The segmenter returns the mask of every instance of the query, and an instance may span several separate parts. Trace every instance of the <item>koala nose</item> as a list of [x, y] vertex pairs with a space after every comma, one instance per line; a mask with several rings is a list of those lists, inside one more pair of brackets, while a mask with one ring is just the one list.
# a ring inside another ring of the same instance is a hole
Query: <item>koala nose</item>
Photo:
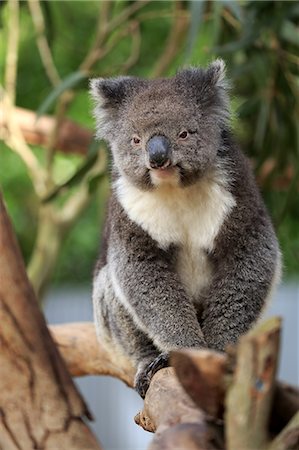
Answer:
[[148, 153], [150, 168], [161, 168], [167, 164], [165, 163], [170, 163], [171, 150], [171, 146], [169, 140], [164, 136], [156, 135], [149, 139], [147, 143], [146, 148]]

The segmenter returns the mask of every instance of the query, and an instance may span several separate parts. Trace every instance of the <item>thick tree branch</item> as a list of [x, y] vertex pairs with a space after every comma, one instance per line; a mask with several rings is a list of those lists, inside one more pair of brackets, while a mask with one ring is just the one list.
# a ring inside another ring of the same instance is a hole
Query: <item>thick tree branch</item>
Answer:
[[132, 388], [133, 384], [135, 371], [132, 366], [121, 366], [118, 360], [102, 346], [100, 346], [97, 340], [94, 325], [91, 323], [70, 323], [72, 324], [52, 325], [49, 328], [53, 338], [72, 376], [93, 375], [110, 375], [123, 381]]
[[27, 277], [21, 254], [14, 236], [2, 199], [0, 194], [0, 320], [1, 324], [0, 335], [0, 389], [1, 393], [0, 406], [0, 447], [6, 450], [42, 448], [46, 450], [65, 448], [81, 450], [85, 448], [91, 450], [101, 449], [81, 418], [85, 415], [90, 417], [86, 404], [77, 391], [50, 335]]
[[[26, 142], [30, 144], [41, 146], [48, 146], [49, 138], [55, 126], [55, 119], [51, 116], [45, 115], [36, 120], [36, 113], [27, 109], [15, 107], [12, 113], [17, 126], [19, 127]], [[59, 150], [68, 153], [86, 154], [89, 147], [92, 141], [93, 133], [92, 131], [68, 119], [64, 119], [59, 128], [55, 141], [55, 150]], [[8, 125], [6, 116], [4, 112], [4, 106], [3, 102], [0, 102], [0, 129], [4, 130]]]
[[[234, 374], [237, 361], [235, 352], [230, 351], [229, 355], [217, 353], [213, 351], [184, 350], [172, 353], [171, 362], [174, 366], [178, 381], [172, 369], [163, 369], [154, 376], [146, 396], [143, 410], [136, 416], [135, 421], [147, 431], [155, 431], [156, 435], [149, 450], [189, 448], [196, 449], [223, 448], [223, 414], [225, 406], [225, 397], [229, 386], [233, 386], [234, 391], [229, 391], [231, 396], [238, 387], [238, 379]], [[104, 374], [116, 377], [133, 387], [134, 367], [124, 366], [97, 341], [93, 323], [75, 323], [52, 326], [50, 328], [52, 335], [72, 375], [77, 376], [92, 374], [97, 375]], [[273, 436], [278, 435], [299, 409], [299, 391], [292, 387], [281, 383], [270, 385], [273, 380], [273, 361], [268, 360], [268, 372], [262, 371], [263, 383], [268, 383], [267, 393], [273, 392], [273, 407], [270, 402], [263, 406], [263, 400], [257, 408], [255, 415], [259, 416], [258, 409], [260, 405], [264, 415], [264, 432], [267, 436], [269, 430]], [[265, 344], [265, 356], [271, 341], [274, 350], [277, 346], [275, 320], [270, 322], [270, 329], [258, 329], [256, 340], [261, 346]], [[288, 442], [295, 434], [293, 423], [287, 435], [282, 433], [279, 442]], [[234, 432], [232, 425], [236, 418], [234, 403], [229, 413], [231, 417], [230, 432]], [[247, 434], [256, 432], [260, 427], [253, 424], [248, 428]], [[247, 399], [239, 410], [244, 415], [243, 406], [247, 412]], [[270, 414], [265, 409], [272, 408], [269, 426], [266, 419]], [[232, 439], [239, 439], [240, 430], [235, 426], [236, 436]], [[242, 361], [247, 376], [247, 363]], [[236, 449], [230, 443], [228, 449]], [[249, 395], [246, 389], [245, 399]]]

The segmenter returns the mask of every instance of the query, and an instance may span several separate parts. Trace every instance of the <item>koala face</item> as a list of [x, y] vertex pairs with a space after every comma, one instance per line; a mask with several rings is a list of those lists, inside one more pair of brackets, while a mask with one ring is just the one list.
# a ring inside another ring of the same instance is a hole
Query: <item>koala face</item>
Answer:
[[162, 184], [169, 183], [185, 186], [195, 182], [217, 164], [217, 152], [219, 148], [221, 132], [228, 119], [228, 103], [224, 80], [224, 63], [218, 60], [205, 69], [188, 69], [180, 71], [174, 78], [153, 80], [144, 80], [132, 77], [121, 77], [113, 79], [102, 79], [92, 80], [91, 85], [92, 94], [96, 101], [95, 115], [97, 119], [98, 136], [108, 141], [112, 151], [114, 163], [119, 173], [124, 176], [141, 189], [151, 189]]

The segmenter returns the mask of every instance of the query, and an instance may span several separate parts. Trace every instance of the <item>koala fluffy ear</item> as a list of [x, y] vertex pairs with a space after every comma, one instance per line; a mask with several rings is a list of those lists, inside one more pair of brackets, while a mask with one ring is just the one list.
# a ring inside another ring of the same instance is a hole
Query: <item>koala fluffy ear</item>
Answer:
[[226, 78], [225, 79], [226, 69], [225, 62], [221, 59], [219, 58], [210, 64], [206, 70], [206, 75], [209, 81], [215, 85], [216, 86], [223, 88], [227, 88], [228, 84]]
[[132, 77], [120, 76], [122, 77], [103, 79], [105, 78], [92, 79], [90, 82], [90, 92], [94, 100], [103, 108], [116, 108], [119, 106], [131, 96], [139, 80], [136, 78]]
[[228, 122], [230, 113], [229, 108], [229, 103], [228, 92], [229, 84], [225, 77], [225, 64], [223, 60], [217, 59], [209, 65], [206, 69], [200, 68], [193, 68], [185, 69], [179, 72], [176, 77], [176, 83], [184, 95], [190, 94], [201, 108], [212, 116], [221, 124], [225, 124]]
[[207, 69], [190, 67], [190, 68], [184, 69], [177, 74], [177, 80], [180, 84], [182, 83], [191, 87], [196, 90], [202, 91], [208, 88], [214, 87], [225, 88], [227, 87], [227, 83], [225, 77], [225, 62], [221, 59], [217, 59], [208, 66]]

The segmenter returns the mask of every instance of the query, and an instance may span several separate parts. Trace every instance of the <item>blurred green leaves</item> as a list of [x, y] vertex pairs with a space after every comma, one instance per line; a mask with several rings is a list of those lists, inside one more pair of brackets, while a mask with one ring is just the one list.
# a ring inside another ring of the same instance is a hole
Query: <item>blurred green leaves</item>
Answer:
[[56, 100], [60, 97], [62, 93], [69, 89], [74, 88], [80, 82], [88, 77], [88, 74], [81, 71], [76, 71], [64, 78], [58, 86], [54, 87], [50, 93], [45, 99], [42, 103], [37, 110], [36, 115], [37, 115], [37, 119], [44, 114], [48, 113], [49, 109], [52, 107]]
[[[299, 37], [298, 27], [299, 5], [295, 1], [182, 1], [182, 13], [189, 16], [189, 28], [176, 54], [164, 71], [164, 75], [172, 74], [183, 64], [205, 64], [219, 56], [225, 59], [233, 87], [234, 129], [244, 149], [254, 162], [256, 173], [263, 180], [262, 189], [276, 223], [287, 261], [286, 265], [289, 272], [298, 272], [299, 262], [298, 170], [299, 162]], [[63, 78], [61, 84], [53, 88], [47, 79], [37, 50], [34, 31], [26, 2], [21, 2], [21, 39], [19, 47], [17, 105], [37, 111], [38, 116], [58, 110], [60, 100], [66, 91], [73, 90], [74, 96], [67, 110], [67, 117], [93, 129], [92, 107], [89, 99], [86, 74], [78, 69], [100, 31], [99, 25], [104, 2], [80, 1], [41, 2], [46, 26], [46, 35], [56, 65]], [[107, 186], [102, 174], [93, 171], [97, 161], [98, 143], [94, 142], [86, 155], [73, 157], [56, 153], [50, 156], [55, 159], [53, 170], [54, 183], [49, 184], [49, 192], [43, 200], [45, 206], [55, 205], [85, 183], [90, 194], [95, 194], [86, 215], [82, 215], [68, 238], [56, 274], [59, 280], [74, 276], [73, 265], [78, 264], [81, 279], [89, 277], [90, 266], [85, 270], [79, 255], [86, 254], [86, 260], [93, 261], [97, 250], [98, 220], [103, 213]], [[123, 69], [136, 76], [149, 76], [163, 52], [173, 24], [174, 2], [162, 1], [147, 4], [110, 33], [102, 42], [102, 57], [91, 67], [94, 76], [120, 75]], [[15, 154], [12, 158], [8, 149], [1, 151], [0, 181], [4, 187], [23, 247], [28, 259], [34, 236], [38, 204], [21, 163], [15, 171]], [[141, 42], [140, 49], [133, 65], [127, 69], [125, 63], [130, 57], [132, 38], [130, 30], [140, 29]], [[114, 1], [108, 9], [107, 20], [113, 20], [127, 8], [134, 5], [134, 1]], [[0, 45], [0, 64], [4, 59], [5, 27]], [[46, 164], [42, 148], [34, 148], [41, 162]], [[7, 11], [4, 3], [0, 10], [3, 25], [6, 21]], [[271, 170], [266, 173], [264, 167], [271, 161]], [[77, 262], [69, 264], [70, 255]], [[21, 222], [20, 216], [27, 218]]]

